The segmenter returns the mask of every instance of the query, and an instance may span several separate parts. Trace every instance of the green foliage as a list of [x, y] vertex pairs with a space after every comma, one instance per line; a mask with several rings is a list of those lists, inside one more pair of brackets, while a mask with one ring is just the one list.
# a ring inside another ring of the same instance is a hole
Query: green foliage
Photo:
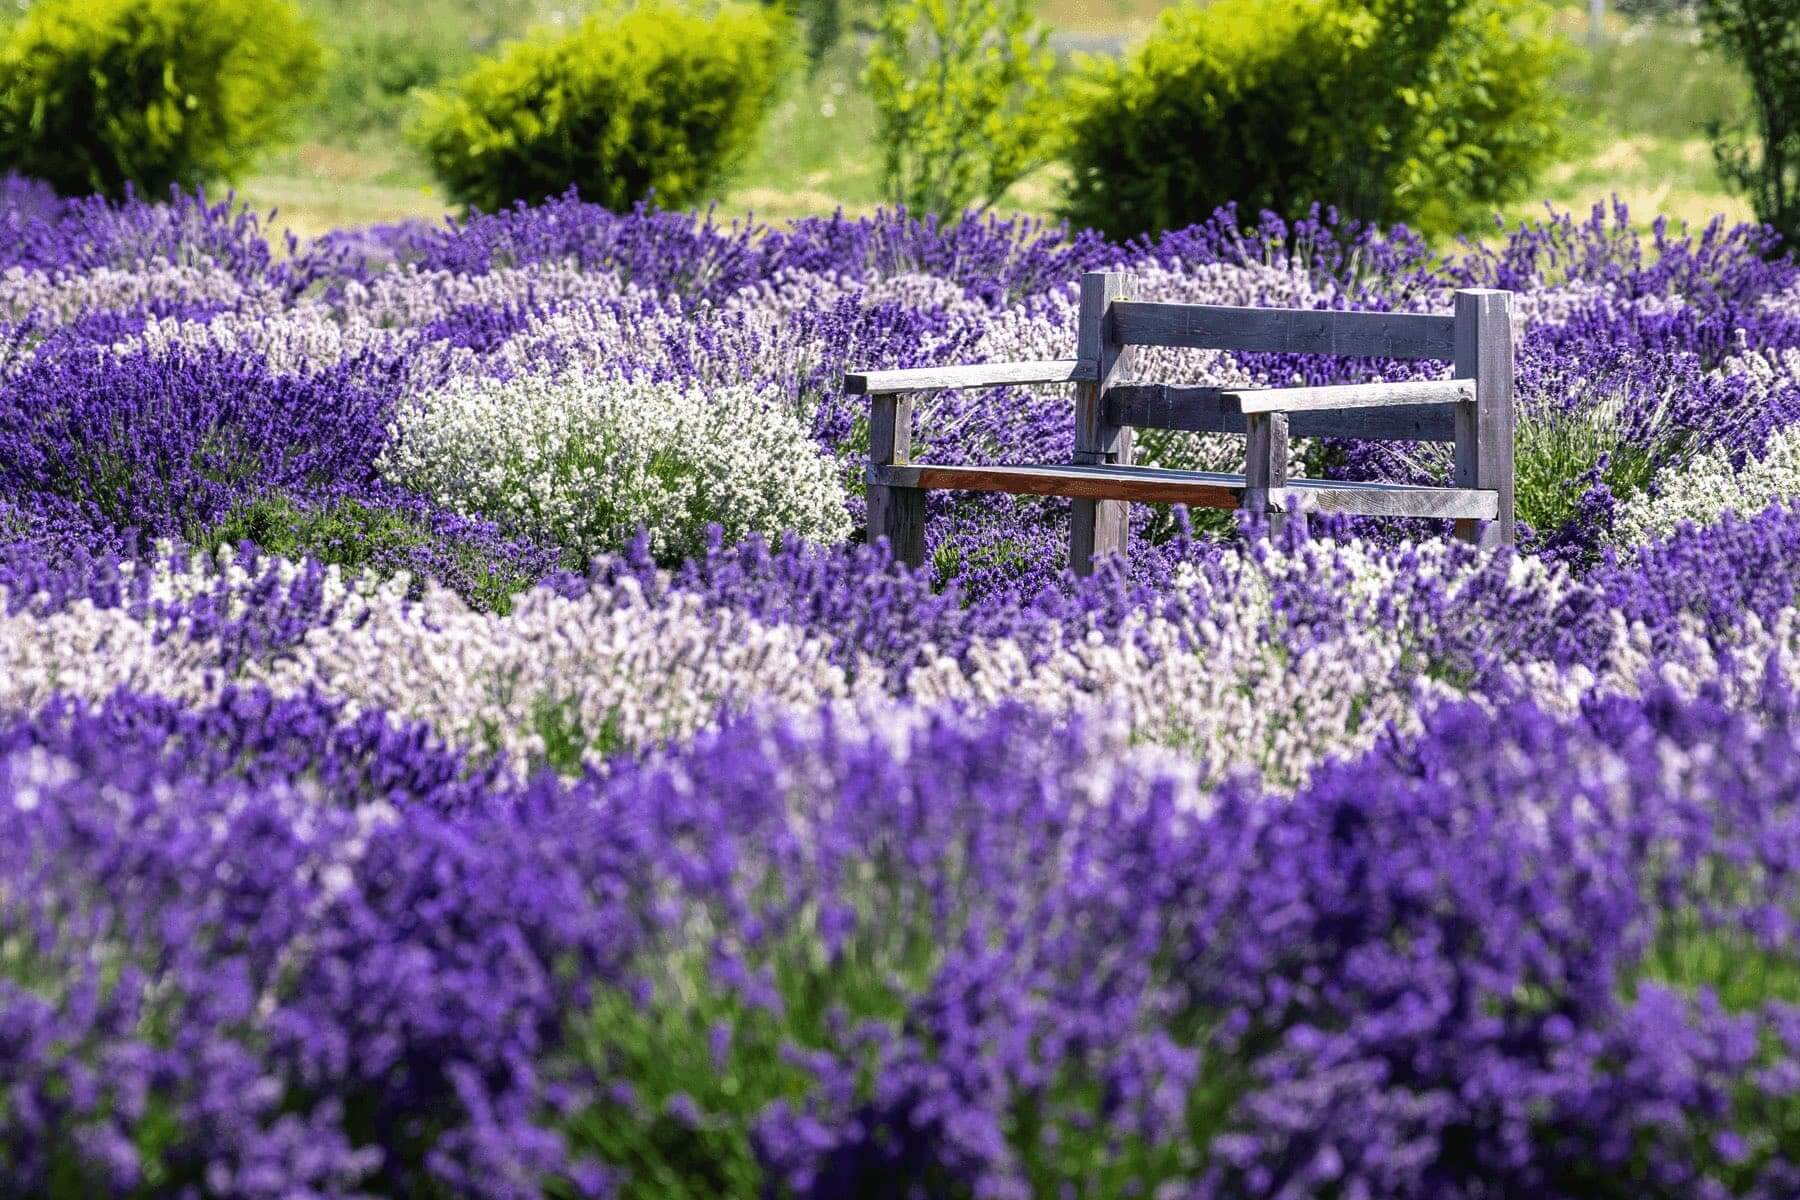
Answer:
[[1709, 43], [1739, 63], [1749, 79], [1751, 116], [1748, 129], [1715, 122], [1709, 128], [1721, 174], [1729, 182], [1748, 194], [1758, 219], [1775, 228], [1790, 245], [1800, 241], [1800, 9], [1789, 0], [1699, 0], [1699, 17]]
[[399, 128], [414, 92], [438, 85], [450, 73], [445, 64], [456, 61], [444, 48], [414, 36], [381, 29], [357, 29], [336, 47], [320, 98], [318, 136], [339, 141], [375, 130]]
[[[349, 498], [318, 508], [301, 507], [285, 496], [270, 494], [235, 508], [214, 526], [189, 538], [197, 547], [208, 551], [249, 541], [270, 554], [292, 559], [310, 557], [353, 573], [366, 570], [387, 571], [406, 561], [409, 553], [427, 554], [443, 550], [444, 543], [431, 528], [401, 511], [371, 507]], [[472, 550], [452, 545], [449, 549], [464, 597], [481, 609], [503, 613], [510, 611], [512, 597], [532, 586], [535, 580], [501, 563], [488, 561]]]
[[[906, 1014], [906, 996], [921, 991], [938, 964], [944, 942], [891, 874], [870, 879], [866, 903], [859, 903], [857, 928], [834, 955], [813, 911], [795, 927], [753, 950], [748, 965], [772, 982], [780, 1004], [772, 1009], [720, 984], [708, 958], [680, 946], [647, 955], [642, 965], [648, 997], [606, 993], [572, 1033], [578, 1055], [598, 1079], [629, 1086], [629, 1096], [609, 1095], [576, 1115], [564, 1131], [572, 1147], [626, 1168], [620, 1195], [627, 1200], [681, 1200], [766, 1194], [749, 1135], [754, 1122], [776, 1099], [802, 1103], [814, 1085], [813, 1076], [783, 1053], [788, 1048], [852, 1052], [845, 1039], [866, 1021], [899, 1028]], [[786, 894], [784, 882], [772, 878], [763, 888], [771, 900]]]
[[[1631, 37], [1608, 40], [1588, 52], [1570, 56], [1558, 79], [1558, 87], [1570, 96], [1580, 124], [1592, 133], [1597, 148], [1610, 146], [1620, 134], [1682, 140], [1699, 137], [1710, 124], [1734, 121], [1747, 105], [1747, 90], [1739, 72], [1713, 48], [1695, 42], [1682, 27], [1655, 23], [1635, 28]], [[1644, 79], [1656, 79], [1657, 87], [1643, 87]]]
[[[1800, 962], [1771, 950], [1756, 934], [1740, 925], [1723, 923], [1690, 907], [1663, 914], [1643, 957], [1623, 979], [1621, 990], [1627, 1000], [1636, 998], [1646, 984], [1671, 988], [1692, 1003], [1709, 1003], [1752, 1022], [1759, 1051], [1750, 1068], [1735, 1080], [1728, 1110], [1699, 1125], [1713, 1135], [1696, 1141], [1691, 1153], [1704, 1179], [1720, 1183], [1719, 1195], [1754, 1195], [1756, 1179], [1771, 1161], [1791, 1161], [1800, 1156], [1800, 1094], [1756, 1085], [1753, 1075], [1784, 1058], [1782, 1013], [1800, 1004]], [[1622, 1171], [1613, 1166], [1574, 1181], [1579, 1195], [1634, 1200], [1649, 1193], [1640, 1163]], [[1758, 891], [1757, 883], [1721, 863], [1707, 868], [1743, 902]], [[1721, 1153], [1718, 1134], [1735, 1132], [1744, 1149], [1740, 1154]]]
[[397, 0], [376, 6], [359, 0], [299, 0], [319, 28], [327, 50], [326, 74], [310, 106], [308, 136], [324, 142], [360, 144], [372, 134], [383, 139], [400, 134], [413, 111], [416, 92], [441, 85], [471, 69], [481, 55], [506, 38], [519, 36], [537, 17], [544, 0], [521, 4], [513, 0]]
[[[620, 715], [616, 708], [607, 712], [598, 729], [590, 732], [582, 720], [576, 704], [567, 700], [540, 699], [534, 706], [531, 721], [533, 729], [544, 742], [543, 762], [532, 764], [546, 766], [560, 773], [572, 775], [581, 773], [590, 755], [607, 758], [628, 748], [622, 731]], [[488, 744], [491, 751], [498, 753], [502, 749], [501, 730], [489, 729]]]
[[[660, 987], [645, 1005], [617, 992], [604, 995], [577, 1035], [584, 1058], [603, 1064], [607, 1077], [628, 1081], [633, 1095], [602, 1100], [580, 1115], [569, 1130], [572, 1143], [626, 1170], [620, 1194], [626, 1200], [703, 1200], [719, 1196], [755, 1196], [764, 1193], [764, 1180], [751, 1146], [749, 1129], [766, 1104], [779, 1097], [804, 1097], [807, 1087], [806, 1075], [781, 1057], [784, 1030], [774, 1014], [717, 993], [702, 976], [679, 987]], [[683, 1113], [678, 1096], [693, 1103], [693, 1112]], [[724, 1053], [714, 1055], [715, 1028]]]
[[1054, 60], [1047, 48], [1047, 30], [1034, 18], [1031, 0], [892, 0], [882, 6], [863, 80], [876, 106], [882, 158], [884, 198], [916, 213], [955, 218], [979, 200], [979, 210], [991, 207], [1010, 185], [1049, 159], [1058, 103], [1050, 85]]
[[[1706, 988], [1729, 1013], [1755, 1012], [1770, 1002], [1800, 1006], [1800, 963], [1775, 954], [1759, 944], [1754, 935], [1742, 929], [1709, 924], [1691, 910], [1665, 919], [1639, 968], [1639, 979], [1664, 984], [1691, 994]], [[1628, 981], [1632, 989], [1638, 980]]]
[[65, 195], [99, 192], [118, 198], [128, 185], [149, 196], [240, 176], [258, 152], [286, 132], [294, 96], [305, 93], [322, 69], [322, 52], [310, 28], [288, 0], [39, 0], [9, 32], [0, 48], [0, 168], [43, 179]]
[[1190, 3], [1165, 12], [1155, 35], [1126, 61], [1090, 63], [1079, 90], [1067, 146], [1072, 175], [1063, 211], [1072, 221], [1120, 237], [1187, 225], [1234, 201], [1250, 214], [1265, 209], [1296, 217], [1315, 203], [1333, 205], [1346, 217], [1385, 224], [1405, 222], [1430, 234], [1468, 228], [1488, 217], [1497, 205], [1529, 192], [1535, 174], [1559, 149], [1562, 105], [1550, 84], [1562, 51], [1546, 31], [1537, 0], [1222, 0], [1205, 8]]
[[1528, 406], [1519, 411], [1515, 434], [1515, 500], [1517, 517], [1542, 534], [1558, 530], [1577, 517], [1583, 489], [1571, 485], [1599, 468], [1599, 478], [1620, 502], [1645, 490], [1660, 457], [1640, 445], [1623, 442], [1618, 409], [1601, 406], [1589, 410], [1544, 412]]
[[1615, 9], [1624, 16], [1657, 20], [1667, 20], [1679, 18], [1692, 12], [1698, 0], [1613, 0]]
[[706, 16], [653, 1], [625, 12], [590, 16], [573, 34], [553, 40], [542, 37], [519, 41], [442, 92], [424, 94], [425, 110], [413, 134], [451, 199], [487, 212], [560, 194], [575, 184], [585, 199], [622, 210], [654, 193], [659, 203], [676, 208], [709, 198], [751, 145], [785, 66], [788, 26], [782, 13], [728, 3]]
[[[861, 1098], [873, 1093], [876, 1056], [870, 1030], [905, 1031], [941, 967], [944, 949], [967, 934], [966, 910], [956, 901], [941, 909], [931, 891], [906, 884], [897, 860], [861, 866], [843, 894], [855, 910], [855, 922], [841, 939], [830, 936], [818, 904], [794, 905], [795, 882], [771, 873], [748, 891], [772, 913], [793, 911], [794, 921], [752, 945], [734, 945], [749, 976], [770, 985], [775, 1004], [753, 999], [724, 981], [709, 951], [667, 944], [648, 950], [637, 965], [642, 992], [606, 991], [572, 1029], [570, 1042], [582, 1067], [603, 1084], [596, 1099], [567, 1119], [561, 1130], [573, 1150], [623, 1168], [622, 1200], [684, 1200], [781, 1194], [762, 1173], [750, 1135], [757, 1121], [776, 1102], [803, 1107], [819, 1086], [803, 1055], [820, 1051], [853, 1065]], [[1132, 1183], [1189, 1178], [1195, 1166], [1179, 1140], [1153, 1147], [1090, 1115], [1118, 1102], [1106, 1082], [1085, 1068], [1067, 1064], [1041, 1086], [1018, 1086], [1003, 1130], [1040, 1195], [1052, 1196], [1079, 1179], [1083, 1196], [1132, 1195]], [[1190, 1146], [1206, 1147], [1219, 1134], [1250, 1077], [1241, 1063], [1219, 1056], [1189, 1097]], [[1199, 1044], [1213, 1027], [1204, 1017], [1181, 1013], [1171, 1023], [1182, 1044]], [[687, 928], [725, 928], [730, 919], [700, 908]], [[947, 1198], [967, 1195], [952, 1180], [940, 1180], [924, 1194]], [[948, 882], [951, 896], [980, 885], [965, 875]]]
[[803, 22], [806, 32], [806, 54], [809, 74], [815, 74], [826, 57], [842, 38], [845, 24], [844, 0], [793, 0], [789, 7]]

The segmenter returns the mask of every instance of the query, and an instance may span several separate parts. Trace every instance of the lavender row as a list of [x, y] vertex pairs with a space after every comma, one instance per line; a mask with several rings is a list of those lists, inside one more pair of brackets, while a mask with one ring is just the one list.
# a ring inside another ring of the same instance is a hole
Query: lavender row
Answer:
[[1442, 709], [1414, 741], [1329, 767], [1280, 804], [1243, 783], [1207, 790], [1181, 762], [1131, 752], [1121, 729], [1005, 707], [981, 719], [894, 712], [885, 720], [741, 722], [602, 780], [517, 786], [478, 775], [415, 728], [312, 701], [239, 693], [194, 712], [123, 693], [99, 707], [60, 703], [0, 733], [0, 882], [16, 917], [0, 965], [0, 1039], [9, 1067], [0, 1154], [13, 1184], [34, 1194], [387, 1195], [435, 1186], [470, 1196], [709, 1194], [1054, 1194], [1063, 1189], [1268, 1198], [1328, 1190], [1387, 1196], [1786, 1196], [1797, 1186], [1792, 1110], [1800, 1041], [1794, 1017], [1794, 692], [1777, 673], [1750, 714], [1658, 691], [1558, 719], [1528, 704]]
[[[332, 237], [281, 258], [269, 253], [253, 220], [188, 197], [166, 206], [38, 200], [7, 207], [12, 263], [0, 276], [0, 375], [11, 403], [0, 424], [15, 469], [1, 494], [9, 539], [116, 548], [128, 531], [210, 544], [287, 529], [290, 552], [335, 555], [357, 538], [388, 543], [380, 565], [432, 573], [489, 602], [646, 528], [667, 559], [694, 552], [706, 522], [749, 513], [732, 532], [836, 539], [860, 519], [861, 406], [835, 385], [845, 367], [1072, 354], [1075, 273], [1089, 267], [1132, 267], [1148, 296], [1220, 303], [1443, 308], [1453, 286], [1514, 287], [1521, 303], [1521, 497], [1533, 550], [1580, 568], [1644, 528], [1629, 504], [1704, 486], [1709, 454], [1756, 461], [1800, 407], [1792, 364], [1800, 284], [1757, 229], [1714, 226], [1693, 234], [1659, 228], [1645, 248], [1621, 211], [1513, 232], [1501, 247], [1436, 258], [1406, 234], [1341, 229], [1329, 218], [1240, 232], [1234, 217], [1125, 247], [1014, 221], [969, 221], [949, 231], [896, 214], [767, 228], [653, 211], [618, 216], [571, 199], [435, 229], [411, 227]], [[934, 562], [973, 589], [1046, 581], [1061, 520], [1058, 508], [1001, 499], [936, 497]], [[1065, 396], [1013, 391], [940, 398], [920, 413], [919, 452], [941, 461], [1058, 459], [1070, 452]], [[1145, 355], [1144, 377], [1250, 383], [1405, 375], [1417, 366], [1266, 355], [1177, 355]], [[777, 473], [729, 495], [664, 485], [643, 446], [669, 437], [656, 420], [673, 406], [705, 411], [715, 398], [719, 427], [750, 433], [675, 436], [680, 480], [718, 478], [722, 446], [747, 441], [758, 449], [731, 472], [777, 457], [802, 466], [794, 484]], [[1443, 474], [1443, 455], [1354, 443], [1296, 445], [1295, 471], [1417, 480]], [[1161, 435], [1144, 438], [1145, 461], [1202, 469], [1234, 465], [1231, 439]], [[1139, 541], [1169, 538], [1169, 520], [1145, 510]], [[590, 524], [578, 518], [616, 490], [620, 503]], [[44, 420], [65, 397], [69, 419]], [[596, 489], [595, 470], [620, 484]]]
[[1124, 721], [1141, 741], [1180, 748], [1208, 781], [1252, 770], [1271, 786], [1296, 787], [1324, 760], [1416, 731], [1432, 707], [1468, 698], [1493, 707], [1523, 695], [1566, 713], [1598, 698], [1666, 686], [1740, 707], [1754, 705], [1765, 663], [1800, 657], [1800, 510], [1775, 506], [1755, 518], [1688, 529], [1581, 577], [1526, 556], [1480, 555], [1456, 542], [1390, 547], [1294, 532], [1275, 546], [1182, 541], [1128, 573], [1116, 565], [1089, 580], [975, 600], [892, 563], [882, 549], [718, 542], [674, 572], [658, 567], [646, 544], [520, 596], [505, 616], [475, 609], [449, 589], [260, 556], [101, 558], [69, 568], [26, 553], [0, 560], [0, 710], [25, 713], [65, 695], [99, 701], [120, 688], [194, 705], [213, 703], [232, 686], [259, 686], [422, 722], [453, 747], [522, 773], [547, 764], [571, 771], [678, 743], [741, 712], [878, 712], [898, 702], [980, 711], [1020, 700], [1051, 714], [1086, 714]]

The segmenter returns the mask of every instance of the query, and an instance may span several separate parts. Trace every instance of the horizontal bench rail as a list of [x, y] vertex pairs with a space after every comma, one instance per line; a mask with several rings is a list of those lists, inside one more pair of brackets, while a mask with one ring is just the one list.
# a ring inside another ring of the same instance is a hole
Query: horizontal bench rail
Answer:
[[[1244, 475], [1116, 465], [1053, 465], [975, 466], [911, 464], [902, 466], [872, 466], [867, 469], [867, 482], [882, 487], [933, 490], [956, 490], [1157, 503], [1181, 503], [1193, 507], [1240, 509], [1249, 486]], [[1269, 511], [1277, 513], [1342, 513], [1354, 515], [1492, 519], [1497, 509], [1497, 494], [1492, 491], [1328, 480], [1294, 480], [1283, 486], [1265, 490]]]
[[1312, 353], [1374, 358], [1454, 360], [1456, 350], [1454, 317], [1445, 315], [1327, 310], [1272, 309], [1117, 300], [1109, 309], [1114, 334], [1122, 344], [1264, 352]]
[[[1238, 403], [1224, 399], [1227, 389], [1205, 386], [1150, 384], [1125, 384], [1109, 389], [1106, 399], [1107, 419], [1115, 424], [1137, 428], [1244, 435], [1247, 431], [1246, 418]], [[1438, 403], [1411, 403], [1378, 408], [1355, 408], [1338, 411], [1295, 411], [1288, 417], [1290, 437], [1326, 437], [1381, 441], [1454, 442], [1456, 434], [1455, 406]]]
[[1309, 412], [1422, 404], [1472, 403], [1476, 398], [1476, 384], [1471, 378], [1433, 381], [1379, 382], [1348, 385], [1259, 389], [1226, 389], [1219, 394], [1226, 402], [1235, 403], [1242, 413]]
[[963, 389], [994, 386], [1052, 384], [1091, 381], [1097, 379], [1097, 365], [1079, 358], [1038, 361], [959, 365], [850, 373], [845, 376], [845, 391], [850, 394], [881, 395], [942, 389]]

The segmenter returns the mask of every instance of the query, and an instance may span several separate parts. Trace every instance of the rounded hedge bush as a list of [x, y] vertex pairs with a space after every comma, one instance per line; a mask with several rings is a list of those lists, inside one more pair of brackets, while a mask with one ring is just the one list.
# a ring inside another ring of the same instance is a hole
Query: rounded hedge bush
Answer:
[[322, 52], [310, 27], [289, 0], [36, 0], [0, 46], [0, 168], [46, 181], [64, 195], [99, 193], [118, 198], [130, 187], [151, 196], [238, 176], [263, 148], [287, 131], [294, 97], [309, 88], [322, 70]]
[[786, 61], [786, 20], [776, 11], [727, 3], [708, 16], [653, 2], [619, 14], [595, 15], [561, 40], [525, 40], [484, 62], [448, 89], [428, 94], [414, 135], [451, 198], [483, 212], [560, 195], [574, 184], [585, 199], [622, 210], [654, 193], [657, 202], [674, 208], [707, 198], [753, 142]]
[[1536, 0], [1221, 0], [1204, 8], [1192, 3], [1164, 11], [1155, 34], [1126, 60], [1097, 62], [1081, 82], [1066, 149], [1072, 173], [1063, 213], [1074, 223], [1122, 238], [1201, 222], [1231, 202], [1250, 215], [1265, 210], [1295, 218], [1315, 204], [1333, 205], [1344, 217], [1386, 225], [1401, 221], [1431, 233], [1467, 228], [1530, 188], [1535, 174], [1557, 152], [1562, 111], [1550, 80], [1561, 51], [1541, 28]]

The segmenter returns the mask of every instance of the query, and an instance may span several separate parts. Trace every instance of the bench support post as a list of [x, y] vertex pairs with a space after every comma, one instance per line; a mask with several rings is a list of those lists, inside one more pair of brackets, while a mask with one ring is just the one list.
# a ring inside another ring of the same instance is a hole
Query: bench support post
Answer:
[[[1076, 388], [1074, 461], [1077, 465], [1128, 464], [1132, 463], [1132, 430], [1106, 421], [1105, 393], [1114, 376], [1126, 373], [1131, 349], [1120, 342], [1110, 311], [1112, 301], [1132, 298], [1135, 277], [1125, 272], [1089, 272], [1081, 276], [1077, 358], [1097, 363], [1096, 377]], [[1072, 501], [1070, 567], [1077, 575], [1091, 575], [1097, 557], [1127, 551], [1129, 535], [1129, 502], [1113, 500], [1076, 499]]]
[[1289, 436], [1287, 413], [1276, 412], [1245, 415], [1247, 439], [1246, 485], [1241, 508], [1266, 517], [1269, 537], [1280, 538], [1288, 521], [1287, 516], [1270, 510], [1270, 490], [1286, 487], [1288, 480]]
[[1476, 400], [1455, 405], [1455, 484], [1459, 487], [1492, 490], [1498, 492], [1498, 517], [1489, 523], [1463, 518], [1454, 522], [1455, 537], [1485, 548], [1515, 544], [1514, 465], [1514, 350], [1512, 336], [1511, 292], [1484, 289], [1466, 289], [1455, 292], [1455, 377], [1476, 380]]
[[[871, 545], [885, 536], [895, 560], [915, 568], [923, 566], [925, 555], [925, 493], [922, 489], [869, 483], [866, 490], [867, 502], [868, 538]], [[870, 461], [877, 466], [906, 465], [910, 458], [912, 414], [912, 393], [897, 393], [871, 397]]]

